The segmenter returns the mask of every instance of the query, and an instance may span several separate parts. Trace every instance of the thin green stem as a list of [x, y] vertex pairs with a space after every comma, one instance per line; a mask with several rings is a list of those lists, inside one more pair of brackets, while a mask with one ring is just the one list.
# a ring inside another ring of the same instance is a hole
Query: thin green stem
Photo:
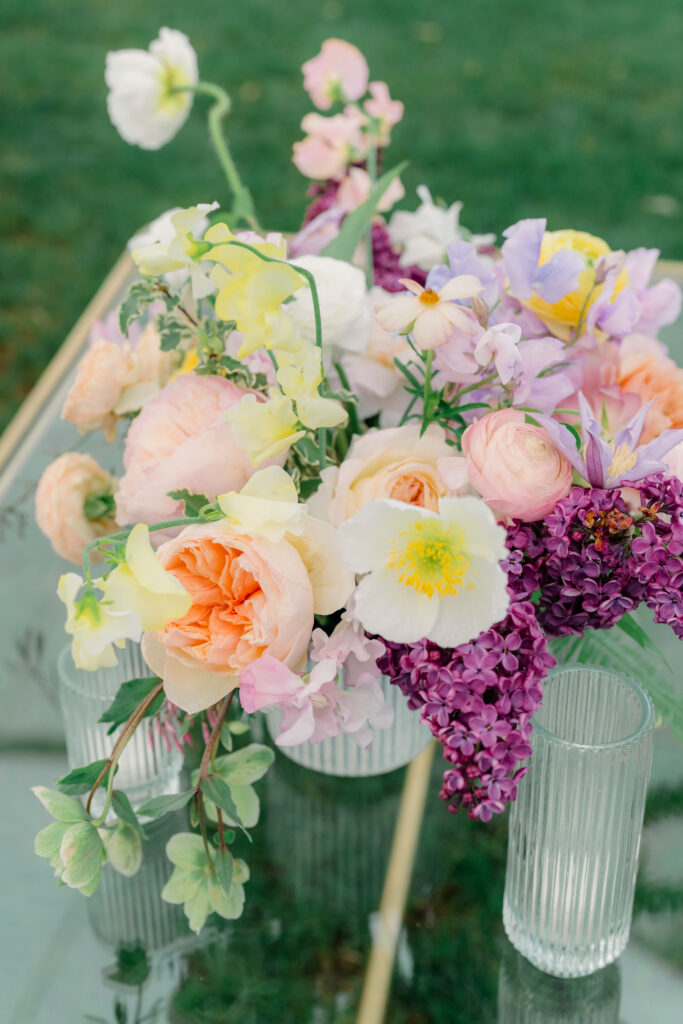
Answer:
[[[125, 747], [152, 704], [163, 689], [163, 682], [160, 681], [145, 697], [131, 714], [115, 744], [107, 763], [108, 779], [104, 807], [101, 814], [93, 823], [97, 828], [105, 822], [111, 803], [114, 778], [117, 764]], [[102, 772], [90, 793], [86, 806], [86, 812], [90, 814], [90, 808], [93, 796], [103, 776]]]
[[[355, 402], [351, 401], [344, 404], [349, 420], [349, 425], [352, 433], [357, 434], [362, 433]], [[350, 384], [347, 375], [340, 361], [336, 361], [334, 364], [340, 379], [343, 388], [347, 391], [351, 392]]]
[[254, 210], [253, 201], [248, 189], [242, 182], [231, 154], [222, 127], [222, 122], [231, 109], [231, 100], [226, 91], [216, 84], [201, 81], [189, 86], [178, 87], [175, 91], [191, 91], [197, 94], [203, 94], [213, 99], [214, 103], [209, 112], [208, 119], [209, 134], [217, 156], [234, 197], [235, 212], [245, 220], [253, 230], [261, 232]]
[[[93, 550], [114, 542], [126, 540], [135, 527], [131, 526], [117, 533], [98, 538], [84, 547], [82, 554], [82, 563], [87, 581], [91, 584], [90, 552]], [[206, 520], [199, 516], [172, 520], [151, 525], [148, 529], [152, 532], [164, 529], [202, 523]]]
[[498, 373], [496, 372], [483, 379], [465, 387], [457, 391], [452, 397], [452, 401], [455, 402], [462, 396], [470, 392], [477, 390], [498, 379]]
[[212, 866], [212, 871], [215, 875], [215, 866], [212, 859], [209, 846], [207, 825], [205, 807], [204, 809], [203, 795], [201, 791], [197, 791], [194, 798], [197, 807], [201, 834], [208, 864]]
[[424, 361], [425, 369], [425, 373], [423, 391], [423, 428], [427, 426], [429, 413], [430, 400], [432, 392], [431, 389], [432, 363], [434, 354], [432, 349], [428, 349], [425, 354]]
[[236, 691], [233, 689], [224, 699], [220, 709], [205, 749], [200, 765], [196, 789], [199, 790], [201, 785], [202, 780], [208, 776], [211, 763], [217, 745], [219, 740], [222, 726], [233, 698]]

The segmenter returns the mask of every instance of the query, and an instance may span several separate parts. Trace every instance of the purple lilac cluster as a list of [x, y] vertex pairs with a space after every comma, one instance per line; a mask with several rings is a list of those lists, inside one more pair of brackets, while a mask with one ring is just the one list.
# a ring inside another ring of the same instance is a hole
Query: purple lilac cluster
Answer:
[[645, 597], [646, 584], [636, 572], [631, 551], [634, 519], [618, 492], [612, 489], [574, 487], [567, 497], [558, 501], [553, 512], [543, 521], [535, 523], [514, 522], [508, 530], [509, 558], [502, 564], [508, 575], [510, 593], [518, 600], [525, 600], [536, 594], [538, 619], [546, 634], [552, 637], [583, 633], [585, 629], [606, 629], [611, 627], [626, 613], [633, 611]]
[[404, 693], [411, 708], [419, 710], [443, 748], [443, 757], [452, 765], [444, 772], [441, 796], [453, 813], [463, 806], [471, 818], [486, 821], [516, 797], [517, 785], [527, 769], [518, 767], [519, 762], [530, 755], [531, 717], [542, 699], [542, 680], [554, 663], [530, 601], [512, 603], [506, 618], [471, 642], [452, 649], [445, 649], [426, 639], [413, 644], [401, 644], [384, 641], [386, 652], [378, 661], [379, 667]]
[[638, 484], [644, 517], [639, 536], [632, 541], [632, 552], [635, 576], [645, 588], [645, 602], [654, 612], [655, 621], [668, 624], [679, 638], [683, 639], [683, 483], [678, 477], [653, 475]]

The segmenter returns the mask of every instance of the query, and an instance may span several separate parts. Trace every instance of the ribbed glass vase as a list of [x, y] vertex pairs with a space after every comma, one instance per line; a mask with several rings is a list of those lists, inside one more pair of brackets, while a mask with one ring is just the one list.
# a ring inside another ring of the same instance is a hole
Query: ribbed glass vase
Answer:
[[[98, 719], [111, 704], [122, 683], [137, 678], [149, 677], [151, 673], [143, 658], [138, 644], [128, 643], [125, 649], [117, 652], [118, 664], [112, 668], [103, 668], [93, 672], [75, 669], [69, 645], [61, 653], [58, 659], [59, 692], [65, 728], [68, 760], [71, 769], [108, 757], [121, 730], [107, 736], [107, 724], [98, 724]], [[179, 778], [183, 760], [181, 752], [151, 723], [143, 722], [126, 745], [118, 764], [115, 787], [125, 791], [134, 807], [155, 796], [179, 791]], [[104, 790], [99, 790], [92, 804], [96, 814], [102, 803]]]
[[[288, 758], [302, 766], [327, 775], [354, 777], [370, 776], [388, 773], [409, 763], [428, 745], [432, 737], [428, 726], [421, 721], [420, 713], [409, 709], [405, 698], [398, 687], [392, 684], [387, 677], [381, 676], [381, 684], [385, 698], [394, 709], [394, 721], [390, 729], [373, 729], [373, 741], [368, 748], [362, 748], [344, 732], [315, 744], [305, 743], [295, 746], [277, 748]], [[281, 708], [276, 708], [266, 713], [267, 728], [274, 741], [279, 734], [279, 726], [282, 716]]]
[[505, 929], [513, 945], [536, 967], [560, 978], [585, 976], [614, 961], [624, 949], [629, 936], [646, 792], [651, 763], [654, 714], [650, 698], [636, 682], [605, 669], [582, 665], [568, 665], [552, 670], [546, 681], [543, 703], [533, 720], [533, 753], [510, 815], [508, 856], [503, 916]]

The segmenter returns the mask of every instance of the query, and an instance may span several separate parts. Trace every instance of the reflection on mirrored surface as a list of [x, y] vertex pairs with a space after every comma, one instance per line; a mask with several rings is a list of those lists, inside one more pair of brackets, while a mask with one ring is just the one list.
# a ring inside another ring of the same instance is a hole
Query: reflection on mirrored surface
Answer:
[[527, 961], [510, 946], [505, 951], [501, 960], [499, 978], [497, 1024], [618, 1024], [621, 993], [621, 979], [619, 964], [613, 964], [587, 977], [574, 979], [555, 978], [543, 973]]

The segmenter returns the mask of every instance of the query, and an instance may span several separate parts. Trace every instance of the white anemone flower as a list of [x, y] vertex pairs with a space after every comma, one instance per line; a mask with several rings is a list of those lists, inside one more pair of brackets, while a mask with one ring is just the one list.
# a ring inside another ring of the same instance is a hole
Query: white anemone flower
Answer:
[[110, 119], [122, 137], [127, 142], [149, 150], [159, 149], [174, 137], [189, 115], [193, 101], [193, 91], [174, 92], [175, 88], [195, 85], [199, 79], [196, 54], [187, 36], [176, 30], [161, 28], [158, 38], [151, 43], [148, 50], [127, 49], [109, 52], [106, 57], [105, 80], [108, 89], [107, 106]]
[[508, 608], [507, 577], [499, 563], [506, 557], [505, 532], [485, 503], [479, 497], [441, 498], [438, 513], [389, 499], [369, 502], [352, 518], [341, 525], [339, 532], [342, 554], [349, 568], [363, 576], [354, 594], [354, 614], [366, 631], [397, 643], [411, 643], [426, 638], [448, 649], [470, 641], [505, 617]]
[[132, 256], [142, 274], [158, 277], [163, 276], [171, 286], [179, 290], [189, 275], [193, 297], [198, 300], [214, 292], [217, 288], [209, 276], [208, 265], [199, 261], [212, 245], [197, 238], [203, 234], [208, 224], [207, 214], [220, 207], [218, 202], [201, 203], [186, 209], [179, 208], [165, 214], [149, 227], [146, 236], [157, 234], [157, 238], [146, 244], [139, 242], [145, 235], [135, 236], [129, 244]]

